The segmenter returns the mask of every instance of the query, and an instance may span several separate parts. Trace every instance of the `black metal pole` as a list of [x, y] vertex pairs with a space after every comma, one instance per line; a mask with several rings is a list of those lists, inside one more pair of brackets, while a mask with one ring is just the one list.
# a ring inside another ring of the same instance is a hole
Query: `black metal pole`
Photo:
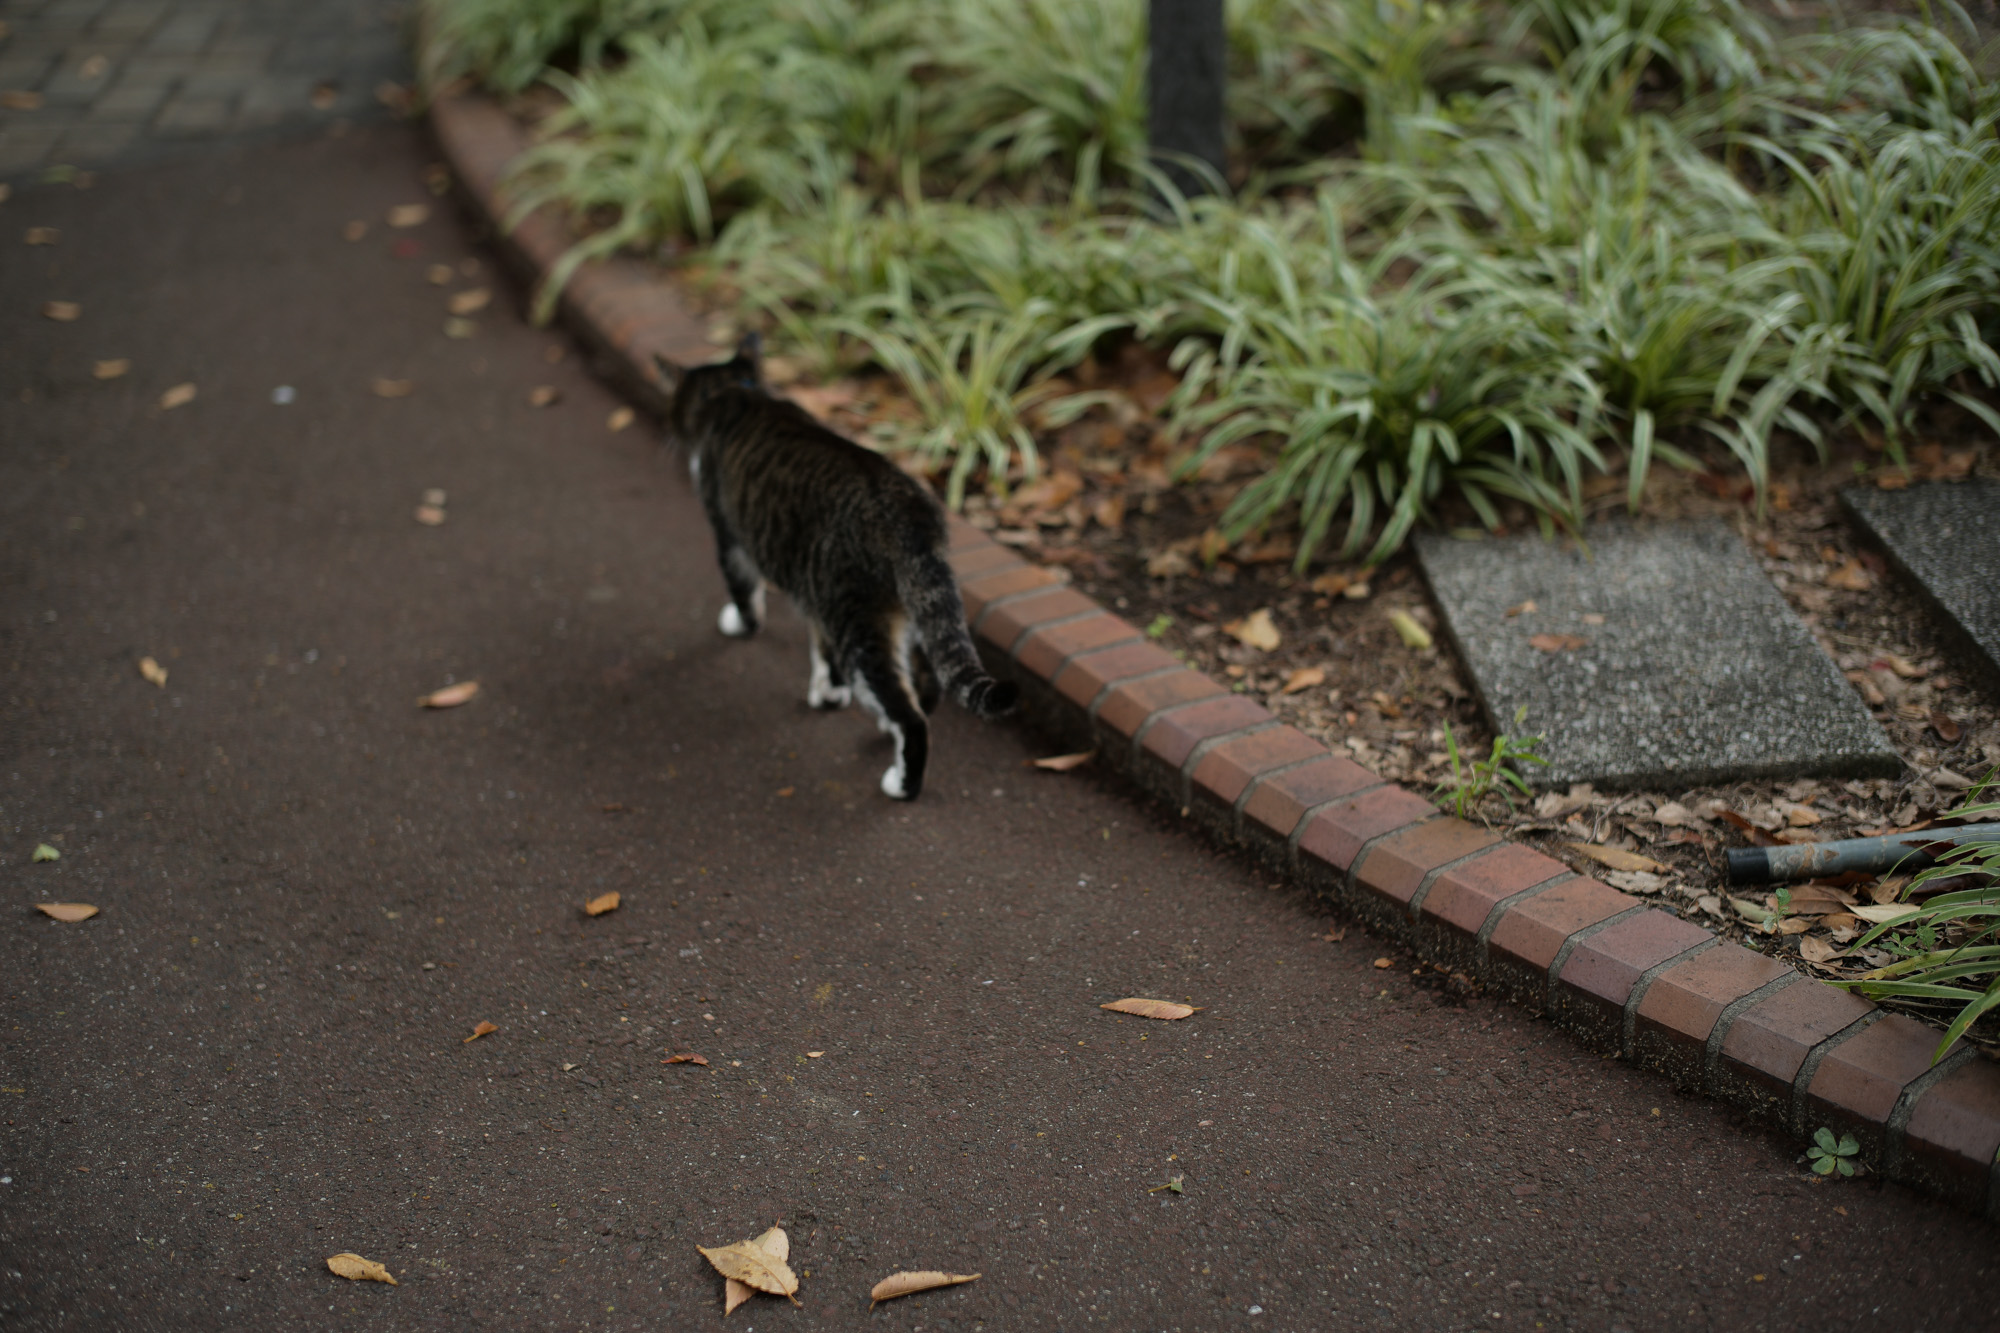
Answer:
[[1211, 165], [1219, 176], [1224, 167], [1226, 47], [1222, 0], [1150, 0], [1148, 42], [1148, 125], [1150, 149], [1157, 163], [1183, 192], [1190, 195], [1208, 193], [1209, 183], [1185, 164], [1189, 157]]

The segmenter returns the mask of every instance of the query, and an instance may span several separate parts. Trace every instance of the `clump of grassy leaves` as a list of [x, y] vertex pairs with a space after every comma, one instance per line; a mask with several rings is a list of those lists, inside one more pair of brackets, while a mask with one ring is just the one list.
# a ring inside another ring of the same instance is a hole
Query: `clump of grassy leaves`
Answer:
[[1780, 435], [1822, 445], [1830, 429], [1858, 420], [1897, 448], [1924, 404], [1950, 400], [2000, 432], [1989, 397], [2000, 376], [2000, 90], [1941, 28], [1908, 20], [1782, 41], [1733, 0], [1233, 0], [1228, 9], [1237, 159], [1256, 171], [1216, 198], [1181, 200], [1145, 161], [1141, 0], [553, 0], [431, 0], [443, 68], [473, 70], [504, 90], [542, 78], [566, 99], [517, 176], [524, 207], [558, 203], [591, 228], [554, 279], [590, 255], [690, 238], [713, 242], [712, 266], [825, 369], [871, 359], [905, 379], [923, 419], [908, 441], [950, 472], [952, 494], [1034, 468], [1033, 422], [1055, 410], [1061, 372], [1114, 335], [1169, 348], [1184, 383], [1169, 407], [1192, 466], [1246, 440], [1267, 448], [1270, 469], [1236, 496], [1221, 525], [1232, 540], [1266, 525], [1297, 525], [1299, 566], [1326, 545], [1379, 561], [1454, 496], [1495, 526], [1511, 501], [1552, 527], [1580, 524], [1585, 481], [1623, 470], [1635, 508], [1652, 466], [1691, 466], [1706, 445], [1729, 452], [1761, 488]]
[[[1514, 792], [1525, 798], [1531, 794], [1522, 774], [1523, 765], [1547, 766], [1548, 760], [1537, 752], [1545, 737], [1541, 735], [1525, 736], [1504, 732], [1496, 736], [1486, 757], [1461, 756], [1455, 734], [1447, 723], [1445, 734], [1450, 776], [1432, 793], [1450, 804], [1459, 818], [1467, 818], [1491, 795], [1499, 794], [1512, 812]], [[1516, 713], [1512, 724], [1518, 728], [1524, 721], [1527, 709], [1524, 704]]]

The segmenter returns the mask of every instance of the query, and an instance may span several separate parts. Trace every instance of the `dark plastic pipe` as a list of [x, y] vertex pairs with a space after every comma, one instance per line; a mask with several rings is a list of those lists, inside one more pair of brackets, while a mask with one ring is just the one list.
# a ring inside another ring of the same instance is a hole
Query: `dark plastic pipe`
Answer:
[[1726, 853], [1728, 882], [1738, 884], [1817, 878], [1855, 872], [1878, 874], [1890, 871], [1914, 871], [1932, 866], [1937, 856], [1955, 846], [2000, 844], [2000, 822], [1924, 830], [1880, 837], [1730, 849]]

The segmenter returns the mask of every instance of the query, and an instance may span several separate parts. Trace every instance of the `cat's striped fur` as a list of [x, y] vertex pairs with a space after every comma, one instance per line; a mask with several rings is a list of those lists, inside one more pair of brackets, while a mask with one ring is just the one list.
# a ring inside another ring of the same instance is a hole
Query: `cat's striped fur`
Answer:
[[827, 429], [794, 403], [774, 397], [762, 385], [754, 333], [729, 360], [686, 370], [662, 359], [659, 366], [672, 392], [668, 427], [689, 452], [689, 466], [717, 540], [719, 560], [731, 600], [722, 610], [719, 629], [728, 636], [750, 636], [764, 621], [766, 582], [787, 594], [810, 625], [811, 665], [807, 701], [816, 708], [838, 708], [857, 698], [896, 743], [896, 759], [881, 781], [885, 794], [913, 800], [921, 790], [928, 753], [928, 719], [943, 691], [979, 717], [998, 717], [1015, 707], [1017, 688], [988, 676], [973, 648], [955, 578], [945, 558], [946, 530], [943, 509], [927, 488], [883, 458]]

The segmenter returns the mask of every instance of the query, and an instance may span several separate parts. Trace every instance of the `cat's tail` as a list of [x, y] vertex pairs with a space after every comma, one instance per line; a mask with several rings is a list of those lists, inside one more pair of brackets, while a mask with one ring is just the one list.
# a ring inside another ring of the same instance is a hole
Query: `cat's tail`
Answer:
[[934, 551], [925, 551], [907, 559], [899, 575], [899, 590], [935, 673], [944, 689], [966, 710], [982, 718], [998, 718], [1014, 711], [1020, 698], [1017, 685], [990, 677], [981, 663], [969, 633], [955, 575], [942, 557]]

